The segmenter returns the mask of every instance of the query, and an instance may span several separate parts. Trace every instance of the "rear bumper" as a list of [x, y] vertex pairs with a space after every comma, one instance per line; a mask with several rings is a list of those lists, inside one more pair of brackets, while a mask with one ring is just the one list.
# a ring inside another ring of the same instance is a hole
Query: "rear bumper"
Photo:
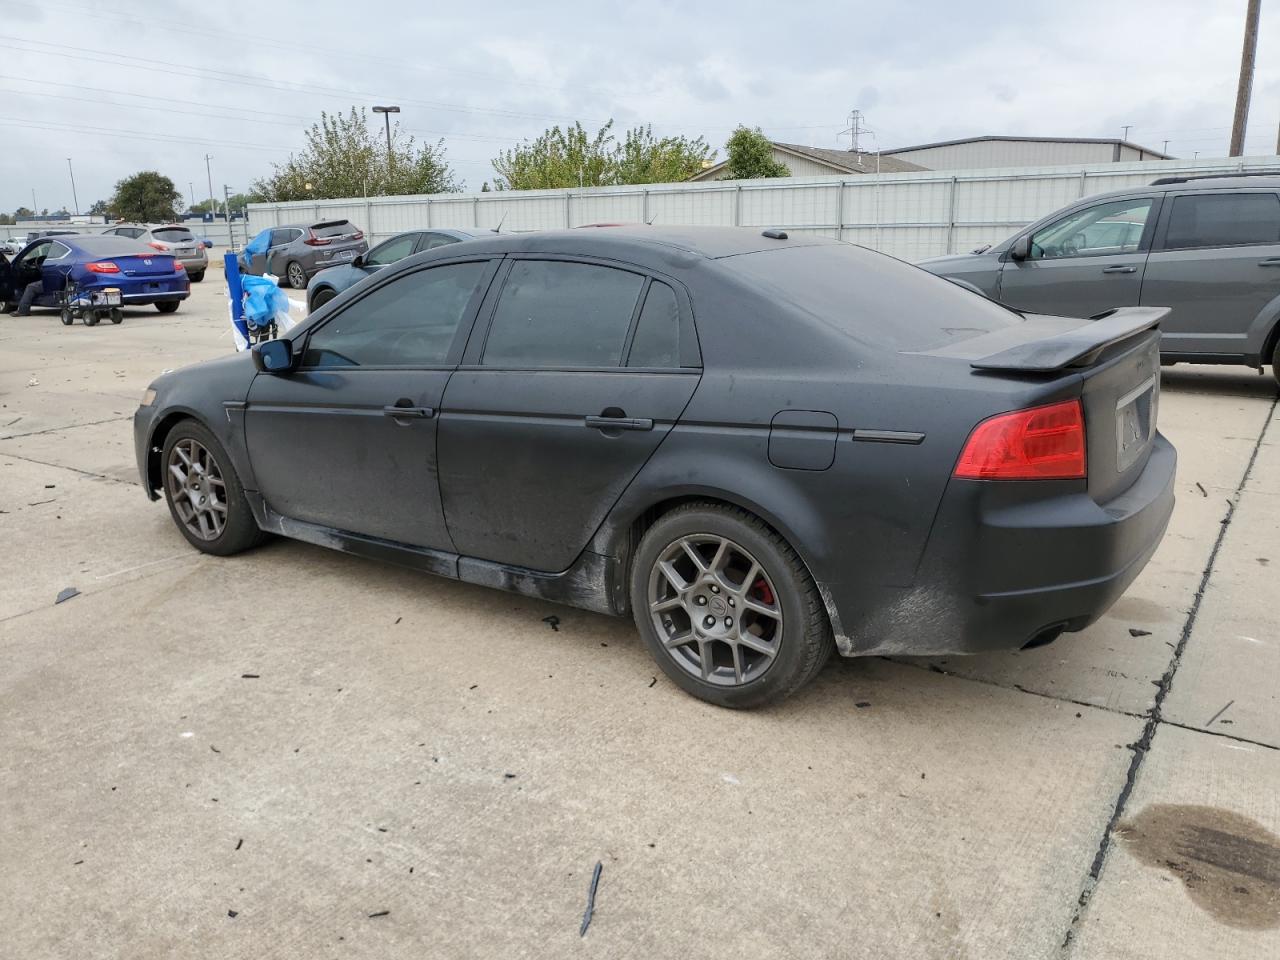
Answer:
[[[1079, 631], [1100, 618], [1140, 573], [1160, 543], [1173, 508], [1176, 452], [1163, 436], [1157, 435], [1148, 462], [1134, 484], [1113, 499], [1099, 505], [1086, 494], [1081, 482], [1061, 482], [1056, 494], [1035, 481], [1024, 484], [981, 481], [952, 481], [942, 503], [913, 586], [886, 592], [869, 604], [870, 614], [854, 619], [836, 614], [847, 633], [839, 645], [842, 654], [955, 654], [1019, 649], [1038, 639], [1051, 639], [1058, 631]], [[831, 600], [847, 609], [836, 591]]]

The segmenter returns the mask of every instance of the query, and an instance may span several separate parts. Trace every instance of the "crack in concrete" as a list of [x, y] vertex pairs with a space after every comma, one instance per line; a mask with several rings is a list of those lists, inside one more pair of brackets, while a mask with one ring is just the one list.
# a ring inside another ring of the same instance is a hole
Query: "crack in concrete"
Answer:
[[135, 480], [125, 480], [107, 475], [65, 465], [54, 463], [3, 451], [0, 451], [0, 457], [9, 458], [26, 462], [74, 472], [87, 477], [119, 483], [128, 486], [136, 486], [140, 484]]
[[1280, 746], [1221, 731], [1209, 730], [1202, 727], [1162, 719], [1161, 723], [1165, 725], [1175, 727], [1192, 732], [1196, 732], [1245, 744], [1256, 746], [1275, 751], [1280, 751]]
[[132, 420], [133, 414], [76, 424], [71, 424], [23, 433], [16, 433], [0, 437], [0, 442], [28, 437], [48, 434], [78, 428], [128, 420]]
[[[1227, 515], [1222, 521], [1174, 651], [1166, 670], [1157, 684], [1157, 693], [1140, 737], [1130, 747], [1133, 753], [1126, 776], [1077, 900], [1077, 909], [1070, 922], [1059, 949], [1060, 956], [1068, 955], [1075, 936], [1076, 929], [1099, 883], [1117, 824], [1122, 819], [1138, 775], [1160, 724], [1177, 725], [1163, 719], [1163, 707], [1192, 632], [1218, 556], [1256, 462], [1261, 447], [1280, 401], [1279, 397], [1273, 400], [1239, 483], [1227, 505]], [[1205, 730], [1201, 732], [1216, 736], [1220, 734]]]

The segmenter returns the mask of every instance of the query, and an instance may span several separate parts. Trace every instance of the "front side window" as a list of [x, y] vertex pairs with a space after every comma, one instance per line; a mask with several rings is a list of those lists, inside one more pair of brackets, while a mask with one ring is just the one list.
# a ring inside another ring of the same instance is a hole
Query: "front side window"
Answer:
[[420, 249], [424, 251], [458, 242], [457, 238], [451, 237], [445, 235], [432, 233], [426, 235]]
[[270, 246], [278, 246], [287, 244], [292, 239], [291, 235], [292, 231], [285, 229], [276, 229], [272, 231], [270, 239]]
[[488, 266], [486, 262], [471, 262], [444, 265], [403, 275], [349, 305], [311, 335], [302, 365], [313, 367], [397, 366], [439, 365], [445, 362], [459, 326], [467, 312], [469, 304]]
[[371, 266], [380, 266], [392, 264], [412, 253], [416, 240], [416, 235], [411, 234], [392, 238], [375, 248], [366, 256], [365, 263]]
[[46, 255], [46, 260], [59, 260], [65, 257], [71, 253], [71, 249], [64, 244], [55, 241], [51, 243], [48, 251]]
[[1182, 249], [1280, 243], [1280, 198], [1274, 193], [1242, 193], [1238, 194], [1206, 193], [1206, 194], [1176, 197], [1173, 201], [1164, 247], [1168, 249]]
[[521, 260], [513, 263], [494, 314], [482, 361], [485, 365], [521, 368], [571, 368], [619, 366], [643, 279], [640, 275], [609, 267], [574, 262]]
[[1138, 251], [1152, 205], [1152, 198], [1139, 198], [1099, 204], [1072, 213], [1032, 234], [1029, 259], [1056, 259], [1070, 257], [1120, 255]]

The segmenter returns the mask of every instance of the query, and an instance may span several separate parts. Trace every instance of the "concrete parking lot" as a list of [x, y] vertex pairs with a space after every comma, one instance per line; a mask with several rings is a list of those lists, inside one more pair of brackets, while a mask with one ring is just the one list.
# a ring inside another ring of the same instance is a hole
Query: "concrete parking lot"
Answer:
[[[159, 371], [231, 352], [221, 274], [214, 269], [176, 316], [134, 309], [121, 326], [62, 327], [52, 313], [0, 318], [0, 915], [5, 956], [30, 958], [567, 957], [1259, 958], [1280, 956], [1280, 442], [1275, 381], [1239, 368], [1168, 369], [1159, 422], [1180, 452], [1178, 502], [1167, 537], [1141, 578], [1098, 625], [1035, 651], [967, 659], [834, 661], [814, 685], [777, 709], [732, 713], [683, 696], [651, 663], [630, 623], [439, 579], [284, 540], [228, 561], [196, 554], [137, 485], [129, 421], [143, 389]], [[595, 863], [603, 864], [591, 928], [578, 934]]]

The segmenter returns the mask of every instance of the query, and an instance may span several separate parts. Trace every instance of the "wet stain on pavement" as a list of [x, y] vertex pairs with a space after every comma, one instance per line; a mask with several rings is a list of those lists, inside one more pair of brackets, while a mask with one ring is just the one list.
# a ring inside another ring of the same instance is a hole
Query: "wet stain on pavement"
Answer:
[[1266, 929], [1280, 926], [1280, 838], [1251, 818], [1209, 806], [1154, 804], [1118, 826], [1117, 835], [1141, 863], [1169, 872], [1181, 880], [1191, 900], [1221, 923], [1243, 929]]
[[1168, 609], [1165, 605], [1138, 597], [1124, 596], [1113, 605], [1108, 614], [1111, 618], [1124, 621], [1153, 622], [1166, 622], [1178, 619], [1177, 613]]

